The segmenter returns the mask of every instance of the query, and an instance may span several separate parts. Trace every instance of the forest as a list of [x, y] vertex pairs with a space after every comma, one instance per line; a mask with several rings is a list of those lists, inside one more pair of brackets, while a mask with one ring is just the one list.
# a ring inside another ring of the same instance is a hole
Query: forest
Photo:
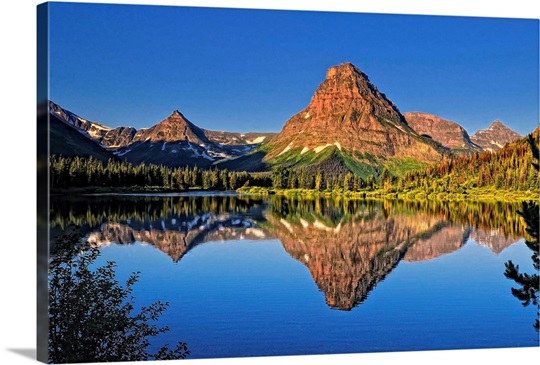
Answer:
[[189, 189], [218, 190], [234, 190], [250, 184], [257, 186], [266, 186], [270, 183], [267, 177], [241, 172], [214, 169], [208, 170], [201, 169], [196, 166], [192, 168], [188, 167], [172, 168], [160, 165], [148, 164], [133, 165], [125, 161], [109, 159], [106, 163], [91, 157], [67, 157], [52, 155], [50, 159], [50, 186], [52, 191], [73, 188], [96, 187], [112, 188], [121, 187], [156, 187], [166, 191], [185, 191]]
[[259, 192], [271, 193], [290, 192], [302, 193], [307, 191], [314, 193], [321, 192], [343, 194], [360, 192], [367, 193], [375, 192], [385, 196], [396, 194], [426, 197], [452, 194], [464, 196], [470, 194], [506, 192], [534, 194], [538, 189], [538, 173], [532, 166], [533, 159], [530, 144], [538, 144], [538, 134], [509, 144], [496, 153], [486, 152], [460, 156], [448, 157], [440, 163], [431, 165], [421, 170], [414, 170], [402, 176], [393, 176], [385, 167], [378, 176], [370, 175], [365, 179], [349, 171], [344, 174], [341, 164], [334, 169], [331, 165], [321, 168], [300, 168], [276, 166], [271, 173], [253, 173], [213, 169], [205, 170], [195, 167], [170, 168], [160, 165], [145, 164], [133, 165], [127, 162], [111, 159], [105, 162], [92, 158], [76, 157], [72, 158], [54, 155], [50, 157], [50, 185], [52, 192], [68, 189], [93, 187], [104, 188], [138, 187], [142, 190], [153, 187], [161, 191], [186, 191], [191, 189], [214, 190], [237, 190], [248, 193]]

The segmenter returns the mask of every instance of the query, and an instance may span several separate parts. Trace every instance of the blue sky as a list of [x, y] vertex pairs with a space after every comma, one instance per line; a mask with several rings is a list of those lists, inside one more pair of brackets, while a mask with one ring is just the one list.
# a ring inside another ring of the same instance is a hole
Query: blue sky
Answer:
[[423, 111], [460, 123], [471, 134], [498, 119], [521, 134], [529, 134], [538, 124], [538, 56], [538, 20], [465, 17], [359, 14], [355, 13], [225, 9], [159, 6], [51, 3], [50, 20], [50, 99], [83, 117], [109, 126], [130, 125], [137, 128], [150, 127], [178, 109], [195, 124], [206, 129], [237, 131], [279, 131], [288, 118], [306, 107], [329, 67], [344, 62], [352, 62], [369, 76], [370, 80], [397, 105], [401, 112]]

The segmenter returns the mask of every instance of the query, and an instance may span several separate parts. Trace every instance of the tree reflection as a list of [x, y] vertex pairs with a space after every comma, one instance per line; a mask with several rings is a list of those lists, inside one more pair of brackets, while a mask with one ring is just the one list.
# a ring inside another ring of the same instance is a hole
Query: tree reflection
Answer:
[[448, 202], [359, 200], [343, 198], [287, 198], [275, 196], [263, 199], [253, 199], [246, 197], [226, 196], [182, 197], [97, 198], [71, 201], [53, 201], [52, 232], [63, 231], [76, 224], [82, 224], [86, 231], [86, 239], [94, 248], [113, 243], [117, 244], [148, 243], [170, 256], [177, 263], [193, 248], [206, 242], [245, 239], [265, 239], [278, 238], [288, 254], [306, 266], [320, 291], [324, 293], [328, 306], [342, 310], [350, 310], [364, 301], [372, 290], [403, 260], [412, 262], [430, 260], [459, 250], [471, 237], [497, 254], [524, 235], [524, 225], [516, 216], [519, 206], [511, 204], [468, 204], [464, 202]]
[[[257, 229], [258, 221], [264, 219], [262, 213], [266, 206], [260, 199], [241, 198], [234, 196], [207, 196], [183, 197], [94, 197], [90, 199], [62, 200], [52, 200], [53, 213], [51, 217], [51, 235], [62, 234], [78, 224], [84, 230], [86, 240], [94, 247], [100, 247], [111, 244], [132, 244], [136, 242], [145, 242], [154, 246], [171, 257], [174, 262], [178, 261], [190, 250], [199, 244], [213, 240], [222, 241], [243, 238], [261, 239], [265, 237], [265, 233]], [[54, 240], [51, 241], [51, 250], [54, 251]]]
[[64, 197], [51, 197], [51, 208], [50, 221], [52, 228], [57, 228], [63, 230], [70, 225], [76, 225], [94, 227], [104, 222], [125, 222], [129, 221], [148, 222], [159, 222], [168, 217], [185, 219], [210, 212], [217, 214], [224, 212], [245, 213], [249, 210], [262, 204], [263, 200], [233, 196], [184, 196], [170, 197], [148, 196], [85, 196], [68, 199]]

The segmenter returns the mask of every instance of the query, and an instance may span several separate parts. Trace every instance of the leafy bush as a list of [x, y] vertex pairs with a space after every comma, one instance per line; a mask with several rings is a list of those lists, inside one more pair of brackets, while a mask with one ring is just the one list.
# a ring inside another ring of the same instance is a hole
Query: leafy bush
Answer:
[[133, 285], [138, 281], [139, 273], [133, 273], [127, 280], [123, 288], [115, 278], [116, 263], [110, 261], [94, 270], [89, 269], [99, 256], [99, 250], [94, 248], [76, 252], [80, 238], [75, 234], [65, 236], [57, 245], [59, 249], [50, 265], [49, 276], [49, 363], [64, 363], [185, 359], [190, 353], [186, 344], [180, 341], [172, 351], [166, 344], [154, 354], [148, 354], [148, 348], [151, 344], [148, 338], [168, 331], [169, 327], [158, 327], [155, 323], [169, 304], [158, 301], [147, 307], [142, 307], [137, 314], [131, 314], [134, 308]]

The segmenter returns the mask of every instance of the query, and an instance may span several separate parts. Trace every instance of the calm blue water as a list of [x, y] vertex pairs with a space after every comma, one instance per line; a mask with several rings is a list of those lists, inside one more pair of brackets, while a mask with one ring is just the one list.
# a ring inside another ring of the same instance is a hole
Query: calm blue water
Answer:
[[[529, 272], [532, 268], [531, 253], [519, 236], [522, 229], [518, 220], [508, 225], [492, 220], [473, 229], [475, 222], [460, 221], [442, 208], [410, 207], [389, 207], [377, 202], [348, 208], [337, 202], [307, 203], [293, 201], [242, 203], [243, 209], [206, 208], [207, 217], [203, 216], [205, 202], [193, 210], [177, 208], [190, 200], [169, 202], [161, 213], [126, 220], [125, 216], [110, 217], [88, 229], [101, 249], [100, 263], [110, 259], [118, 264], [117, 277], [123, 281], [133, 271], [140, 271], [141, 275], [133, 293], [139, 306], [158, 300], [170, 302], [170, 306], [159, 322], [172, 330], [155, 340], [157, 348], [164, 343], [187, 342], [192, 358], [368, 352], [538, 346], [538, 334], [532, 326], [537, 315], [534, 306], [524, 307], [511, 294], [512, 282], [504, 277], [504, 263], [510, 259]], [[510, 208], [476, 207], [473, 211], [507, 213]], [[187, 245], [179, 255], [178, 244]]]

